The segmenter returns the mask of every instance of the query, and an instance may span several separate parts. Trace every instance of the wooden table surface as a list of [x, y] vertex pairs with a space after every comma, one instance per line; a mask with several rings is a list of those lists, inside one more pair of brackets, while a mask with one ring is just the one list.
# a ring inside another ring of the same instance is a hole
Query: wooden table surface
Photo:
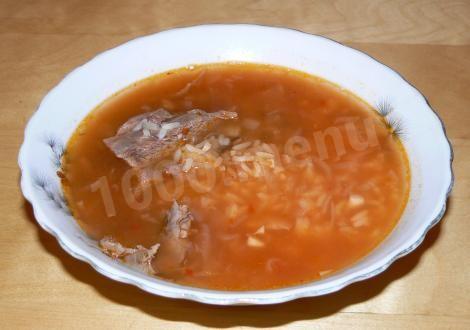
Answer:
[[[1, 189], [0, 256], [0, 329], [23, 328], [121, 328], [268, 327], [361, 329], [366, 328], [470, 328], [470, 174], [470, 1], [428, 1], [422, 0], [384, 1], [209, 1], [108, 1], [0, 0], [0, 183]], [[400, 72], [429, 98], [431, 104], [443, 119], [455, 151], [454, 167], [456, 182], [443, 222], [430, 231], [423, 244], [412, 254], [396, 262], [384, 273], [370, 280], [352, 285], [337, 293], [317, 298], [303, 299], [279, 305], [262, 307], [214, 307], [186, 301], [178, 301], [153, 296], [133, 287], [115, 282], [100, 275], [86, 264], [74, 259], [63, 251], [53, 237], [39, 228], [19, 189], [18, 150], [23, 138], [24, 127], [43, 96], [71, 70], [101, 52], [138, 36], [170, 28], [212, 22], [247, 22], [290, 27], [330, 37], [366, 52]]]

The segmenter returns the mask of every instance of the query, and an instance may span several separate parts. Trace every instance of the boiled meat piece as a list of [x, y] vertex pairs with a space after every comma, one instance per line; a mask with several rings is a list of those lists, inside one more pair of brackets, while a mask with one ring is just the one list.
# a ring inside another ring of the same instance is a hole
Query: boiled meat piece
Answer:
[[123, 262], [132, 267], [142, 271], [148, 274], [155, 275], [158, 271], [152, 266], [152, 262], [158, 250], [159, 250], [160, 244], [155, 244], [148, 249], [138, 244], [135, 248], [130, 248], [124, 247], [121, 243], [117, 242], [114, 238], [110, 237], [105, 237], [100, 240], [99, 244], [103, 252], [115, 259], [121, 259]]
[[221, 120], [233, 119], [237, 118], [237, 113], [230, 111], [219, 111], [209, 113], [199, 109], [191, 110], [186, 113], [178, 115], [173, 115], [162, 109], [134, 117], [130, 119], [122, 125], [115, 136], [105, 139], [104, 142], [113, 152], [118, 157], [124, 159], [131, 167], [144, 167], [170, 156], [178, 147], [186, 143], [196, 144], [209, 133], [210, 129]]
[[189, 211], [187, 205], [179, 205], [175, 200], [169, 212], [167, 221], [166, 230], [167, 235], [174, 238], [187, 238], [190, 227], [193, 220], [193, 216]]
[[192, 247], [192, 243], [188, 239], [189, 232], [191, 224], [194, 219], [192, 215], [189, 211], [187, 205], [179, 205], [175, 200], [172, 206], [168, 213], [166, 226], [160, 241], [161, 242], [162, 250], [156, 261], [157, 266], [162, 272], [167, 273], [180, 270], [186, 259], [187, 254]]

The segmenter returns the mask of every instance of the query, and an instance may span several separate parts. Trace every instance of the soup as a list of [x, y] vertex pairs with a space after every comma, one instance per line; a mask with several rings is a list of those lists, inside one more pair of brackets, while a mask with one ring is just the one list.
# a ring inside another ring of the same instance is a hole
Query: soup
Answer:
[[353, 264], [373, 250], [394, 228], [407, 202], [410, 178], [407, 158], [398, 136], [386, 117], [352, 94], [322, 79], [282, 67], [254, 64], [226, 63], [186, 67], [158, 75], [136, 83], [108, 99], [83, 120], [68, 143], [62, 162], [63, 187], [71, 211], [83, 230], [99, 242], [104, 253], [140, 271], [180, 284], [205, 288], [229, 290], [259, 290], [291, 286], [320, 279]]

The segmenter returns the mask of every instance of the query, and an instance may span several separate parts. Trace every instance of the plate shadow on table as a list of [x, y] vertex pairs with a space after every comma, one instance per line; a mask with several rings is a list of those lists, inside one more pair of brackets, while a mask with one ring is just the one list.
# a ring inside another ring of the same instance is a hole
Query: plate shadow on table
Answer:
[[[93, 287], [101, 296], [115, 303], [127, 306], [131, 306], [149, 315], [163, 320], [193, 323], [210, 327], [222, 328], [236, 326], [269, 327], [277, 326], [301, 320], [311, 320], [329, 316], [338, 312], [348, 306], [366, 301], [378, 295], [391, 283], [403, 277], [412, 271], [419, 263], [421, 257], [425, 251], [434, 245], [441, 235], [443, 220], [429, 231], [423, 243], [412, 253], [396, 261], [383, 273], [366, 281], [355, 283], [338, 292], [324, 296], [311, 298], [304, 298], [282, 304], [266, 306], [239, 306], [227, 307], [206, 305], [189, 301], [165, 298], [152, 295], [141, 290], [136, 287], [111, 280], [98, 273], [87, 264], [74, 258], [66, 253], [59, 245], [55, 238], [40, 228], [36, 221], [30, 204], [24, 200], [23, 210], [26, 218], [34, 225], [37, 232], [37, 237], [44, 250], [60, 260], [65, 271], [74, 279]], [[447, 214], [451, 209], [451, 197], [448, 201]]]

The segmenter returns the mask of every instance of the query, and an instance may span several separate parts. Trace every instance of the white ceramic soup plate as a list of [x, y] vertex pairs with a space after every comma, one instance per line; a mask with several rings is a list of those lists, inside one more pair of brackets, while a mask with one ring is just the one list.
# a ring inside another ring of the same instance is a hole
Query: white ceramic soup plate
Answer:
[[[382, 272], [397, 259], [414, 250], [423, 240], [428, 230], [438, 222], [444, 213], [447, 199], [453, 184], [452, 164], [453, 154], [441, 120], [430, 107], [423, 95], [396, 72], [363, 53], [323, 37], [283, 28], [239, 24], [241, 25], [206, 25], [174, 29], [136, 39], [101, 54], [69, 74], [45, 97], [26, 127], [24, 141], [19, 154], [19, 165], [22, 171], [21, 186], [24, 196], [32, 205], [36, 219], [41, 227], [56, 237], [62, 247], [71, 255], [88, 263], [104, 275], [115, 280], [135, 285], [148, 292], [167, 297], [188, 299], [206, 303], [223, 305], [248, 304], [270, 304], [335, 292], [352, 283], [372, 277]], [[403, 142], [409, 157], [411, 169], [411, 188], [409, 202], [397, 226], [385, 241], [359, 262], [324, 279], [301, 285], [273, 290], [234, 292], [201, 289], [174, 284], [143, 274], [103, 254], [97, 246], [77, 225], [64, 204], [57, 171], [63, 147], [83, 118], [99, 104], [116, 92], [143, 78], [172, 69], [190, 65], [228, 61], [237, 61], [281, 65], [322, 77], [347, 89], [372, 105], [387, 101], [394, 109], [393, 118], [401, 121], [406, 133]]]

